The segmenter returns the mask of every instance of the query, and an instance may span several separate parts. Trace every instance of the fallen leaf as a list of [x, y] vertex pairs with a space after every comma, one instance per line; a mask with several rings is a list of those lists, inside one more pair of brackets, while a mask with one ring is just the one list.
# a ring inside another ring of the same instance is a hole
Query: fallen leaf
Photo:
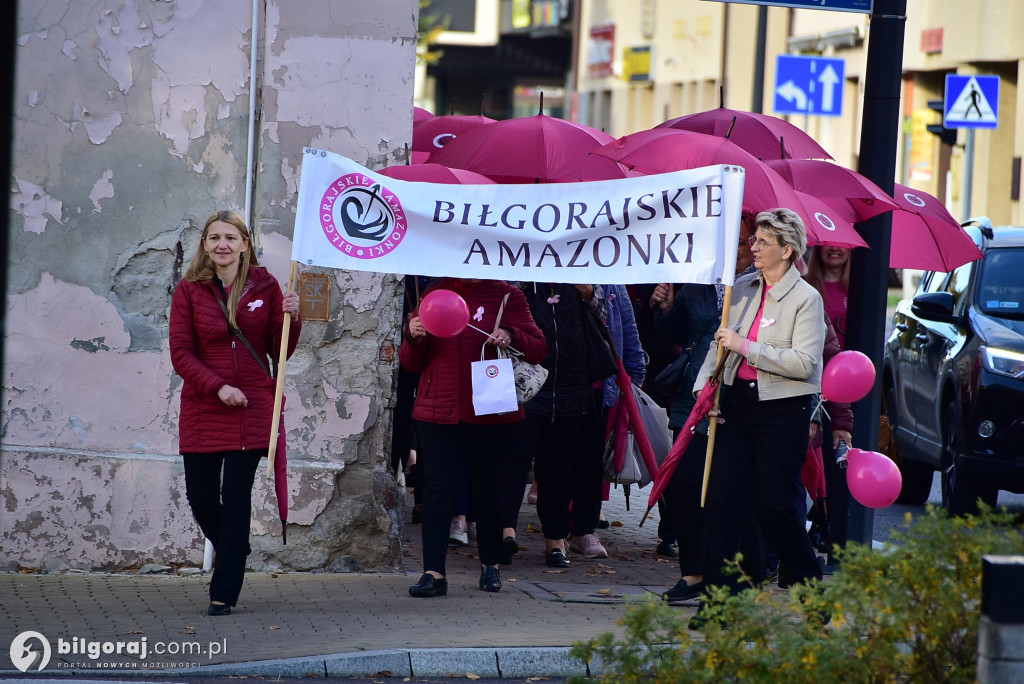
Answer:
[[476, 680], [480, 679], [480, 676], [467, 672], [465, 677], [471, 680]]
[[603, 595], [607, 595], [611, 593], [611, 590], [606, 588], [607, 589], [602, 589], [595, 592], [596, 594]]
[[144, 634], [146, 633], [142, 630], [133, 630], [135, 631], [130, 631], [122, 633], [120, 634], [125, 635], [131, 635]]
[[270, 626], [269, 625], [268, 630], [276, 630], [280, 629], [280, 626], [279, 626], [273, 625], [275, 626]]
[[614, 521], [610, 523], [611, 526], [616, 527], [624, 527], [624, 524], [620, 521]]
[[546, 569], [548, 570], [543, 570], [542, 573], [551, 574], [563, 574], [567, 572], [567, 570], [563, 569]]

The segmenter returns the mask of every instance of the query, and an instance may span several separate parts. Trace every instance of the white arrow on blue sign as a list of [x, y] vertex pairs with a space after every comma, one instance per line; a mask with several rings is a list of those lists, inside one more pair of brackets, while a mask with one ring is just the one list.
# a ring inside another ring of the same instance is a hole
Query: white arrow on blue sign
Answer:
[[841, 116], [842, 112], [845, 69], [845, 61], [841, 59], [812, 56], [778, 55], [777, 59], [773, 109], [778, 114], [800, 114], [820, 116]]

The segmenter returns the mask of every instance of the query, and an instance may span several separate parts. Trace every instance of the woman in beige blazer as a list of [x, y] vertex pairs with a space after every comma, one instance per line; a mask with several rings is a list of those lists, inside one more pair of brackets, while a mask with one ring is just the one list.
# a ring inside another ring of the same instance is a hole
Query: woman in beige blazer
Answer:
[[762, 545], [748, 542], [751, 536], [739, 533], [745, 509], [750, 505], [765, 537], [799, 581], [822, 577], [814, 550], [796, 514], [798, 497], [804, 495], [799, 481], [808, 443], [810, 419], [820, 387], [825, 329], [822, 299], [816, 290], [802, 279], [795, 263], [806, 249], [806, 230], [798, 215], [784, 208], [758, 213], [756, 233], [749, 239], [758, 271], [738, 279], [733, 287], [729, 324], [719, 328], [694, 386], [699, 392], [714, 370], [719, 344], [730, 352], [724, 371], [717, 434], [706, 505], [704, 566], [706, 583], [741, 588], [740, 578], [723, 574], [723, 564], [741, 550], [745, 557], [744, 567], [764, 568]]

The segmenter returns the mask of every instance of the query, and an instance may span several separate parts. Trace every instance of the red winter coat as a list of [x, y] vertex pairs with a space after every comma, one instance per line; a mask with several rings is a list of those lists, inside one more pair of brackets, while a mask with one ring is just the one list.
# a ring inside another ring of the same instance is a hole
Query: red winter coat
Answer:
[[[181, 392], [179, 424], [179, 453], [200, 453], [268, 448], [276, 385], [243, 343], [230, 333], [227, 318], [216, 300], [216, 285], [211, 281], [201, 283], [182, 280], [175, 289], [170, 313], [169, 338], [172, 365], [184, 382]], [[268, 355], [278, 356], [283, 322], [283, 296], [279, 283], [265, 268], [252, 266], [238, 307], [237, 322], [246, 338], [268, 365]], [[236, 387], [246, 395], [247, 407], [226, 406], [218, 396], [218, 391], [225, 385]], [[293, 316], [289, 336], [288, 357], [294, 351], [302, 324]]]
[[[421, 373], [413, 413], [413, 419], [440, 424], [456, 424], [460, 422], [480, 424], [502, 424], [524, 420], [523, 406], [519, 405], [517, 411], [503, 414], [476, 416], [472, 404], [471, 362], [481, 360], [481, 348], [489, 337], [468, 327], [452, 338], [440, 338], [429, 334], [415, 343], [407, 335], [399, 350], [401, 363], [408, 371]], [[534, 322], [522, 291], [503, 281], [482, 280], [473, 284], [454, 279], [444, 278], [432, 289], [441, 288], [457, 291], [467, 303], [471, 317], [470, 324], [489, 333], [494, 329], [497, 312], [506, 293], [510, 295], [499, 326], [512, 332], [511, 346], [523, 353], [526, 361], [539, 364], [546, 357], [548, 346], [543, 334]], [[486, 345], [485, 358], [497, 358], [494, 345]], [[480, 319], [473, 319], [481, 308]]]

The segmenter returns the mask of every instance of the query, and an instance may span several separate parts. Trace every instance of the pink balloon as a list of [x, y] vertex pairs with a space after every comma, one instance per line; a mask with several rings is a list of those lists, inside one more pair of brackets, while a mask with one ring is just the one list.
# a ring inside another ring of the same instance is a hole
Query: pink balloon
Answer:
[[842, 403], [850, 403], [860, 400], [869, 393], [875, 382], [875, 369], [870, 359], [864, 354], [858, 351], [848, 350], [837, 354], [828, 362], [823, 371], [821, 384], [823, 397], [827, 400]]
[[463, 298], [455, 292], [445, 289], [436, 289], [425, 295], [422, 300], [419, 309], [419, 316], [423, 325], [429, 333], [437, 337], [452, 337], [463, 331], [468, 324], [470, 316], [468, 306]]
[[897, 465], [885, 455], [877, 452], [867, 451], [852, 447], [848, 452], [847, 482], [850, 493], [861, 504], [870, 508], [884, 508], [895, 502], [902, 488], [902, 477]]

